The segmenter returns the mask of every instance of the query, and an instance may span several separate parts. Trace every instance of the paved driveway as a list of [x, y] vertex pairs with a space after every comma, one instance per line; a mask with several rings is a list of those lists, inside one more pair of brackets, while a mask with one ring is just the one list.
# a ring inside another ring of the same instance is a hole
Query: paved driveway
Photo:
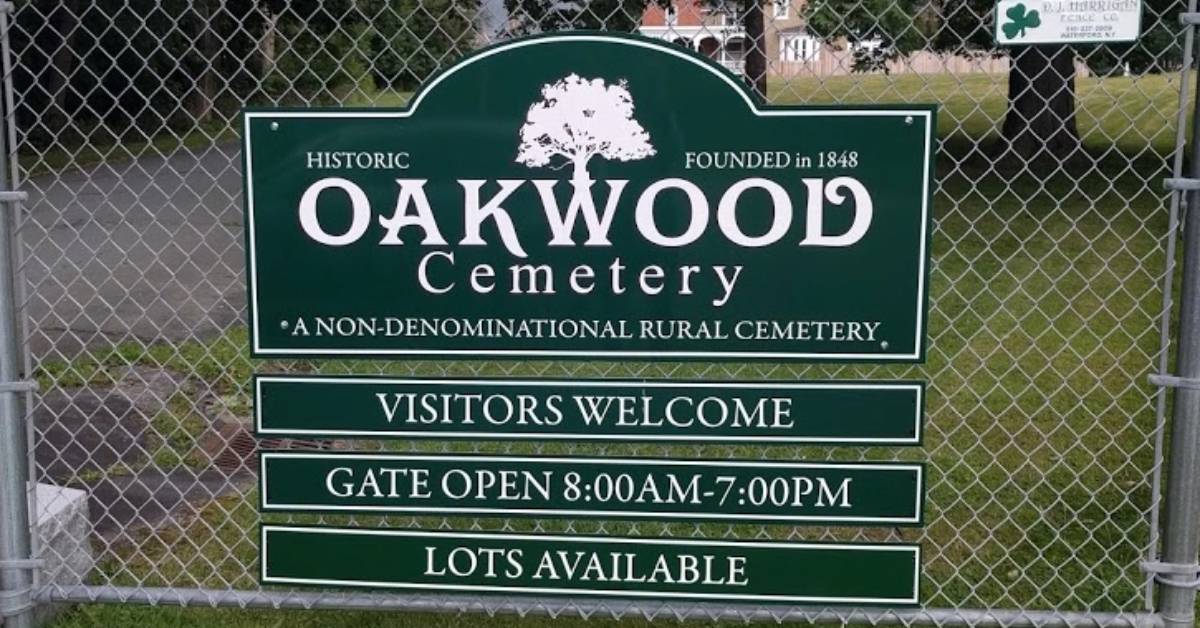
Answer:
[[[168, 157], [146, 157], [127, 162], [33, 177], [21, 186], [30, 193], [27, 218], [19, 229], [25, 256], [27, 323], [34, 361], [72, 357], [82, 350], [132, 340], [149, 343], [210, 337], [244, 320], [244, 295], [240, 159], [236, 142], [204, 150], [180, 151]], [[135, 367], [119, 377], [117, 385], [42, 391], [34, 408], [39, 481], [84, 483], [91, 494], [91, 511], [96, 534], [120, 537], [136, 526], [155, 525], [176, 511], [194, 516], [201, 504], [250, 481], [251, 475], [179, 466], [165, 469], [150, 465], [129, 476], [106, 472], [118, 460], [137, 468], [164, 440], [151, 420], [165, 410], [174, 393], [186, 389], [178, 374]], [[205, 413], [210, 425], [200, 440], [212, 443], [210, 458], [216, 458], [223, 443], [219, 423]], [[216, 408], [209, 390], [200, 390], [196, 408]]]
[[134, 339], [149, 342], [211, 336], [244, 319], [244, 300], [240, 152], [235, 142], [204, 149], [180, 150], [168, 157], [152, 156], [113, 165], [106, 164], [62, 174], [39, 175], [21, 184], [30, 193], [29, 216], [19, 231], [25, 254], [26, 296], [31, 346], [35, 358], [71, 356], [82, 349]]

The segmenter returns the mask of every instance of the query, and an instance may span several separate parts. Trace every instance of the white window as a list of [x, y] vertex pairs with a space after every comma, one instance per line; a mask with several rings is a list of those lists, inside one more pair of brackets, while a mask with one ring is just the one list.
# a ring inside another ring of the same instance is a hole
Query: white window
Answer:
[[789, 12], [791, 5], [791, 0], [774, 0], [773, 5], [773, 17], [777, 20], [787, 19], [789, 16]]
[[780, 35], [780, 44], [779, 49], [780, 61], [786, 61], [799, 62], [816, 60], [819, 54], [819, 42], [816, 38], [802, 34]]

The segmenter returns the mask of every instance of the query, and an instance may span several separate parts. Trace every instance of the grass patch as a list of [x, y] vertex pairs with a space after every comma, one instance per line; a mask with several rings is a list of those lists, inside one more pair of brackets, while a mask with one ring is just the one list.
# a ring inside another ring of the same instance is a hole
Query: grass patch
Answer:
[[[939, 104], [939, 133], [946, 142], [966, 140], [975, 142], [996, 136], [1007, 110], [1007, 74], [943, 74], [939, 73], [821, 77], [798, 77], [785, 80], [773, 79], [769, 85], [770, 101], [777, 104], [896, 103], [930, 102]], [[1173, 151], [1175, 138], [1175, 118], [1179, 105], [1179, 73], [1131, 77], [1083, 78], [1076, 80], [1077, 126], [1086, 148], [1105, 151], [1114, 147], [1133, 156], [1148, 151], [1164, 154]]]
[[[567, 625], [583, 625], [589, 628], [645, 628], [662, 625], [662, 620], [594, 618], [584, 622], [570, 618], [539, 616], [517, 617], [510, 615], [471, 614], [469, 619], [457, 614], [339, 611], [223, 609], [199, 608], [160, 608], [81, 606], [54, 624], [55, 628], [95, 628], [99, 626], [138, 626], [144, 628], [209, 628], [213, 626], [228, 628], [461, 628], [560, 628]], [[744, 624], [689, 622], [687, 626], [739, 626]]]
[[172, 469], [182, 465], [197, 471], [203, 470], [211, 463], [204, 454], [196, 450], [197, 442], [208, 426], [208, 421], [196, 411], [193, 400], [186, 393], [180, 392], [173, 395], [168, 401], [165, 409], [153, 417], [150, 422], [151, 432], [150, 459], [158, 469]]
[[140, 130], [133, 130], [119, 137], [103, 126], [56, 135], [53, 142], [45, 145], [24, 144], [17, 156], [25, 177], [52, 172], [61, 172], [100, 165], [116, 165], [144, 157], [158, 156], [164, 157], [183, 149], [197, 151], [207, 149], [217, 144], [233, 140], [237, 137], [236, 118], [230, 120], [218, 119], [198, 124], [194, 128], [184, 131], [165, 130], [151, 136]]

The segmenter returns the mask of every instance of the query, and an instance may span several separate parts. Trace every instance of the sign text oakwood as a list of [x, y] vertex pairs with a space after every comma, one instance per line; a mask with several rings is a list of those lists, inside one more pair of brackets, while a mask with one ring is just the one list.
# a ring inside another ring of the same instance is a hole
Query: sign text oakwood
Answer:
[[477, 53], [430, 81], [405, 110], [269, 110], [245, 112], [244, 137], [252, 350], [257, 356], [465, 356], [808, 359], [915, 362], [923, 359], [934, 117], [932, 106], [796, 108], [759, 105], [727, 71], [673, 47], [633, 38], [577, 35], [527, 39]]

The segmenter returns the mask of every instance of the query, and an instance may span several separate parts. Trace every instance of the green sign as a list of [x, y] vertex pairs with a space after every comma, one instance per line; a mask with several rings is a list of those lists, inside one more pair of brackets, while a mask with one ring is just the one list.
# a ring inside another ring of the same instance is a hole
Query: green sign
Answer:
[[767, 383], [678, 381], [429, 379], [340, 376], [258, 375], [253, 381], [256, 430], [260, 436], [343, 438], [435, 438], [709, 442], [849, 444], [864, 445], [920, 445], [925, 387], [921, 382], [771, 382]]
[[770, 522], [800, 524], [920, 526], [924, 489], [923, 465], [900, 463], [806, 463], [771, 461], [755, 462], [724, 460], [672, 460], [637, 458], [538, 457], [514, 456], [264, 452], [260, 453], [261, 511], [303, 512], [414, 513], [425, 515], [540, 516]]
[[432, 593], [458, 592], [526, 595], [607, 596], [622, 598], [682, 599], [700, 601], [909, 606], [919, 603], [920, 546], [911, 544], [862, 544], [742, 542], [624, 537], [595, 537], [475, 533], [454, 531], [378, 530], [264, 525], [262, 529], [261, 584], [339, 586], [425, 591]]
[[243, 140], [251, 347], [254, 356], [394, 356], [646, 359], [771, 359], [914, 362], [924, 360], [935, 106], [792, 107], [761, 104], [725, 69], [678, 46], [637, 37], [576, 33], [513, 40], [471, 55], [424, 84], [405, 109], [255, 109], [244, 112]]

